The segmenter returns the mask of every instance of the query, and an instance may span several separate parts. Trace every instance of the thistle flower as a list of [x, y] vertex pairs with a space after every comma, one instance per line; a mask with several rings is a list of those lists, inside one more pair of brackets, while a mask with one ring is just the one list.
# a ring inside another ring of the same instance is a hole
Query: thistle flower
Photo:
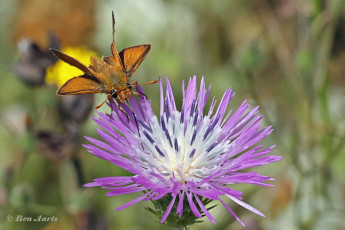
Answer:
[[[89, 152], [114, 164], [134, 174], [133, 176], [120, 176], [99, 178], [84, 186], [88, 187], [97, 186], [110, 190], [106, 195], [113, 196], [139, 192], [144, 192], [131, 202], [116, 208], [117, 211], [123, 209], [141, 201], [152, 200], [157, 210], [147, 209], [161, 217], [161, 223], [166, 223], [178, 227], [183, 227], [194, 223], [199, 218], [206, 215], [213, 224], [215, 221], [205, 206], [213, 200], [219, 200], [230, 213], [244, 226], [244, 224], [226, 203], [221, 196], [226, 197], [245, 208], [259, 215], [265, 215], [242, 200], [243, 193], [227, 186], [228, 185], [243, 183], [264, 186], [272, 186], [263, 182], [274, 178], [243, 170], [281, 160], [281, 156], [273, 155], [268, 155], [275, 146], [266, 148], [256, 144], [272, 132], [271, 126], [260, 129], [262, 117], [258, 115], [258, 106], [248, 111], [249, 105], [245, 100], [234, 113], [226, 113], [227, 106], [235, 94], [231, 88], [226, 91], [215, 112], [216, 101], [213, 97], [208, 114], [203, 116], [205, 106], [211, 90], [211, 85], [206, 91], [204, 79], [202, 77], [199, 93], [197, 93], [197, 77], [190, 79], [186, 90], [183, 83], [183, 103], [181, 111], [177, 110], [171, 86], [167, 77], [166, 93], [164, 98], [162, 83], [160, 79], [160, 119], [153, 113], [150, 102], [147, 98], [140, 97], [139, 102], [132, 97], [130, 101], [131, 109], [124, 104], [122, 112], [116, 105], [112, 108], [114, 112], [110, 115], [99, 113], [99, 118], [94, 119], [97, 124], [105, 130], [98, 129], [98, 133], [103, 141], [88, 137], [85, 138], [93, 144], [84, 145]], [[136, 122], [131, 110], [135, 113]]]

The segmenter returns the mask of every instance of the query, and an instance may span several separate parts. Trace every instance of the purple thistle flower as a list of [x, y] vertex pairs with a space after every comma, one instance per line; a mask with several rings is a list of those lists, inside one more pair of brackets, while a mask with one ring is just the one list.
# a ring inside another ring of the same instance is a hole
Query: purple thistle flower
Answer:
[[[109, 116], [99, 112], [99, 118], [94, 118], [95, 122], [104, 130], [97, 130], [103, 141], [87, 137], [85, 138], [93, 144], [84, 145], [88, 151], [98, 157], [108, 160], [118, 166], [134, 174], [133, 176], [104, 177], [96, 179], [85, 187], [99, 186], [110, 191], [105, 195], [114, 196], [138, 192], [144, 192], [140, 196], [116, 209], [118, 211], [139, 202], [148, 200], [157, 201], [168, 196], [169, 200], [161, 216], [161, 223], [165, 223], [172, 210], [181, 218], [187, 207], [196, 219], [206, 215], [213, 224], [215, 221], [205, 206], [211, 200], [219, 200], [231, 214], [244, 226], [244, 224], [226, 203], [221, 196], [223, 195], [243, 207], [259, 215], [265, 217], [262, 213], [248, 204], [242, 201], [243, 193], [227, 186], [233, 184], [243, 183], [264, 186], [273, 186], [264, 182], [273, 178], [242, 170], [281, 160], [282, 156], [268, 155], [274, 147], [265, 148], [256, 144], [272, 132], [271, 126], [260, 129], [262, 117], [258, 115], [258, 106], [248, 111], [249, 105], [245, 100], [235, 112], [226, 114], [227, 106], [235, 94], [231, 89], [226, 90], [215, 113], [216, 101], [213, 97], [208, 113], [204, 116], [204, 109], [210, 93], [211, 85], [207, 91], [202, 77], [199, 93], [197, 93], [197, 79], [195, 75], [190, 79], [186, 90], [183, 83], [183, 103], [181, 111], [177, 111], [170, 82], [167, 77], [166, 93], [164, 98], [162, 83], [160, 79], [160, 119], [153, 113], [150, 101], [146, 98], [140, 97], [139, 102], [132, 97], [129, 101], [138, 122], [136, 123], [130, 108], [123, 104], [123, 111], [113, 105], [114, 112]], [[143, 92], [139, 86], [138, 91]]]

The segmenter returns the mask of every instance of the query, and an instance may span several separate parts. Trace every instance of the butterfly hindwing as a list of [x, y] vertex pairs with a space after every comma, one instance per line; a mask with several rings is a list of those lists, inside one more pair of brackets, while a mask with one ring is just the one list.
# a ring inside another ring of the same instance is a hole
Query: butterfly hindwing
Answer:
[[75, 77], [67, 81], [57, 92], [58, 95], [69, 95], [86, 94], [101, 93], [105, 90], [103, 85], [94, 77], [86, 75], [82, 75], [82, 76]]
[[150, 50], [151, 49], [151, 45], [149, 44], [145, 44], [147, 45], [142, 45], [130, 47], [123, 50], [119, 53], [123, 66], [127, 76], [130, 77], [134, 73], [146, 56]]

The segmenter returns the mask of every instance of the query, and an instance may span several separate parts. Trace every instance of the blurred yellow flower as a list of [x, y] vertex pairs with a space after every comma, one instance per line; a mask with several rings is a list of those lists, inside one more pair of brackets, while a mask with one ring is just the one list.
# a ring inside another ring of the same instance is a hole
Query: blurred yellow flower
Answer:
[[[47, 84], [55, 84], [58, 86], [56, 87], [61, 87], [65, 82], [74, 77], [78, 76], [83, 75], [83, 72], [75, 67], [72, 66], [59, 59], [57, 63], [55, 65], [48, 67], [45, 80]], [[93, 51], [87, 50], [86, 48], [82, 47], [67, 47], [60, 50], [64, 53], [76, 59], [82, 63], [87, 66], [89, 66], [90, 62], [90, 57], [93, 56], [97, 56], [95, 52]]]

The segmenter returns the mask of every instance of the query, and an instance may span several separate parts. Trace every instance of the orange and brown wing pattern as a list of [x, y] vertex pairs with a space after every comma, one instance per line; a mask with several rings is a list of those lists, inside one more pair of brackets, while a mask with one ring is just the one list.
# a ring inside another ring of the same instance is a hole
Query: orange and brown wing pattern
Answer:
[[146, 56], [150, 50], [151, 49], [151, 45], [149, 44], [145, 44], [147, 45], [142, 45], [130, 47], [123, 50], [119, 53], [123, 66], [127, 76], [130, 77], [134, 73]]
[[86, 94], [90, 94], [106, 92], [104, 90], [104, 86], [99, 82], [97, 78], [91, 76], [85, 75], [81, 75], [83, 76], [75, 77], [67, 81], [57, 92], [58, 95], [69, 95]]

